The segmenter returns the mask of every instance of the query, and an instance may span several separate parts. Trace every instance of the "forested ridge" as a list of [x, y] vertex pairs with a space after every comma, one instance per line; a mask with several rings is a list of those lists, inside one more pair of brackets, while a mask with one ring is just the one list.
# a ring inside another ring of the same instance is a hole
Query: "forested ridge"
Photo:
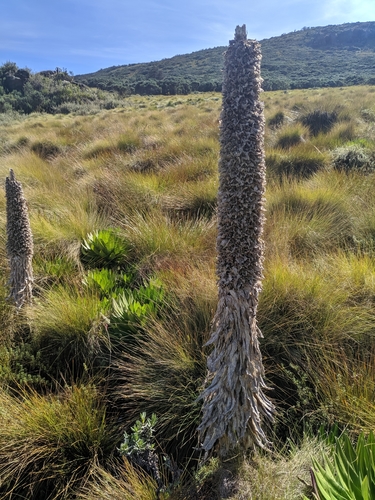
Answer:
[[[332, 87], [375, 83], [375, 22], [359, 22], [311, 28], [306, 26], [300, 30], [267, 39], [261, 40], [262, 56], [262, 74], [264, 81], [264, 90], [272, 90], [319, 87]], [[75, 79], [90, 86], [132, 94], [186, 94], [196, 91], [220, 91], [222, 83], [222, 71], [224, 47], [216, 47], [153, 62], [115, 66], [84, 75], [77, 75]]]

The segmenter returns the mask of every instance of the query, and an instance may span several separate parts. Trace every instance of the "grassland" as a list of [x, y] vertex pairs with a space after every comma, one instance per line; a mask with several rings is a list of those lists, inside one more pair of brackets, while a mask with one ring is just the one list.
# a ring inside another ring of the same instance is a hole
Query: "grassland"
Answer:
[[270, 395], [278, 409], [274, 428], [267, 430], [274, 443], [273, 453], [231, 457], [223, 464], [214, 459], [199, 467], [196, 431], [201, 412], [197, 399], [206, 371], [207, 341], [216, 304], [215, 250], [218, 143], [221, 97], [218, 93], [165, 97], [128, 97], [120, 107], [85, 116], [32, 114], [28, 116], [0, 115], [0, 173], [3, 183], [11, 168], [22, 185], [27, 200], [34, 241], [34, 302], [18, 315], [7, 299], [7, 278], [5, 198], [0, 199], [0, 494], [3, 499], [157, 499], [156, 479], [133, 467], [117, 450], [141, 412], [156, 413], [156, 453], [167, 456], [182, 474], [178, 477], [161, 460], [162, 484], [159, 499], [213, 499], [296, 500], [312, 494], [307, 485], [313, 456], [319, 460], [326, 445], [316, 434], [321, 425], [328, 431], [334, 423], [354, 435], [374, 429], [375, 241], [375, 87], [353, 87], [269, 92], [264, 94], [266, 120], [267, 206], [265, 275], [259, 308], [259, 326], [263, 333], [262, 350]]

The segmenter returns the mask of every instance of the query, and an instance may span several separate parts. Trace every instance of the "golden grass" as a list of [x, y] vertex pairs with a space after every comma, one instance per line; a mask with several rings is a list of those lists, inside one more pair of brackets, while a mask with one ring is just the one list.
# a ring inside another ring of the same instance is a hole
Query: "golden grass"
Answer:
[[251, 460], [245, 461], [239, 474], [240, 479], [237, 485], [238, 492], [229, 498], [233, 500], [299, 500], [303, 498], [303, 494], [311, 494], [310, 481], [310, 471], [312, 459], [321, 460], [327, 447], [317, 439], [306, 437], [299, 446], [291, 444], [283, 450], [269, 455], [259, 452], [254, 455]]
[[136, 499], [143, 500], [159, 500], [167, 499], [169, 495], [156, 495], [157, 487], [156, 483], [151, 477], [140, 470], [135, 469], [126, 459], [121, 466], [116, 464], [117, 475], [113, 475], [107, 470], [98, 466], [93, 467], [89, 473], [89, 479], [84, 487], [78, 493], [76, 497], [79, 500], [132, 500]]
[[[208, 335], [217, 300], [215, 266], [217, 168], [220, 95], [212, 93], [186, 96], [130, 97], [123, 100], [123, 107], [86, 116], [31, 116], [0, 121], [0, 174], [4, 180], [11, 167], [21, 182], [27, 199], [35, 244], [36, 300], [27, 318], [34, 347], [39, 348], [50, 378], [87, 376], [87, 368], [95, 372], [95, 354], [103, 361], [102, 340], [107, 348], [105, 308], [99, 299], [81, 285], [85, 275], [79, 257], [80, 244], [89, 232], [115, 227], [132, 247], [132, 270], [139, 283], [151, 275], [159, 278], [166, 289], [171, 315], [150, 323], [136, 351], [125, 345], [122, 354], [111, 352], [112, 360], [121, 366], [124, 421], [129, 427], [143, 410], [158, 414], [161, 445], [186, 459], [196, 443], [195, 429], [200, 413], [195, 401], [205, 374], [205, 350], [202, 346]], [[266, 130], [266, 156], [268, 168], [265, 276], [259, 307], [259, 324], [265, 337], [262, 342], [266, 367], [276, 386], [272, 394], [278, 398], [293, 385], [284, 375], [289, 369], [305, 375], [302, 381], [314, 397], [305, 408], [299, 399], [298, 416], [308, 423], [312, 417], [368, 429], [374, 427], [372, 395], [374, 386], [373, 347], [375, 288], [375, 208], [374, 204], [375, 174], [343, 173], [332, 169], [332, 148], [361, 143], [373, 153], [375, 128], [373, 94], [370, 87], [267, 92], [264, 96], [267, 119], [282, 109], [286, 119], [281, 127]], [[250, 497], [261, 500], [298, 499], [302, 489], [295, 476], [305, 477], [310, 455], [319, 452], [317, 443], [305, 441], [290, 454], [276, 454], [270, 459], [260, 454], [243, 466], [237, 499]], [[155, 498], [155, 484], [126, 464], [108, 469], [91, 461], [88, 484], [79, 484], [81, 498]], [[5, 199], [0, 197], [1, 338], [10, 338], [22, 329], [23, 320], [14, 320], [6, 300]], [[298, 121], [307, 113], [317, 109], [338, 112], [338, 121], [329, 132], [312, 136]], [[3, 407], [15, 435], [31, 427], [24, 412], [33, 415], [31, 406], [2, 394]], [[29, 399], [47, 415], [57, 411], [59, 396], [33, 396]], [[56, 460], [57, 444], [50, 450], [30, 439], [30, 456]], [[32, 151], [34, 143], [54, 144], [57, 154], [43, 159]], [[281, 144], [279, 139], [295, 135], [304, 139]], [[61, 404], [64, 412], [69, 397], [64, 395]], [[20, 445], [11, 440], [15, 454]], [[6, 467], [6, 458], [0, 459], [0, 467]], [[60, 449], [67, 438], [61, 433]], [[3, 429], [0, 434], [5, 439], [9, 434]], [[288, 422], [294, 430], [296, 421]]]

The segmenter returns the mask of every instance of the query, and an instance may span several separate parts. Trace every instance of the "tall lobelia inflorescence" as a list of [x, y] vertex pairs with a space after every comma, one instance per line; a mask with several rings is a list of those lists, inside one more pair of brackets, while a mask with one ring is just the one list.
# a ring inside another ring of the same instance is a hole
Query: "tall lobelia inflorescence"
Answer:
[[264, 372], [258, 339], [261, 335], [256, 318], [261, 281], [263, 277], [263, 243], [265, 172], [264, 143], [264, 122], [263, 103], [259, 101], [262, 80], [260, 76], [261, 53], [259, 43], [247, 39], [246, 26], [237, 26], [234, 39], [230, 43], [225, 58], [222, 113], [221, 118], [218, 209], [217, 266], [218, 284], [218, 306], [214, 317], [212, 334], [208, 344], [214, 347], [207, 361], [208, 375], [204, 389], [200, 396], [203, 401], [203, 417], [198, 430], [202, 447], [207, 453], [216, 448], [220, 456], [237, 447], [246, 448], [256, 445], [266, 448], [269, 443], [262, 427], [263, 421], [273, 419], [274, 407], [263, 391], [267, 388], [264, 381]]
[[16, 181], [14, 173], [12, 169], [10, 169], [9, 177], [6, 178], [5, 186], [6, 198], [7, 232], [7, 251], [10, 268], [10, 297], [18, 309], [24, 305], [31, 303], [32, 295], [33, 273], [32, 267], [33, 247], [33, 239], [29, 221], [27, 205], [20, 182]]

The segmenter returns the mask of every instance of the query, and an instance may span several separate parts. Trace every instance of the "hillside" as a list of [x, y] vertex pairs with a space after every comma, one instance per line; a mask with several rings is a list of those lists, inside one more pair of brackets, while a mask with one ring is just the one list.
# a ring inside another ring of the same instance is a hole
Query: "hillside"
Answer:
[[[262, 70], [265, 90], [271, 90], [319, 87], [332, 87], [375, 83], [375, 22], [358, 22], [312, 28], [306, 27], [301, 30], [268, 39], [261, 40], [263, 57]], [[226, 47], [217, 47], [148, 63], [123, 65], [106, 68], [93, 73], [75, 76], [76, 80], [93, 87], [97, 87], [107, 90], [116, 90], [124, 93], [153, 94], [185, 94], [195, 91], [221, 91], [223, 56]]]

